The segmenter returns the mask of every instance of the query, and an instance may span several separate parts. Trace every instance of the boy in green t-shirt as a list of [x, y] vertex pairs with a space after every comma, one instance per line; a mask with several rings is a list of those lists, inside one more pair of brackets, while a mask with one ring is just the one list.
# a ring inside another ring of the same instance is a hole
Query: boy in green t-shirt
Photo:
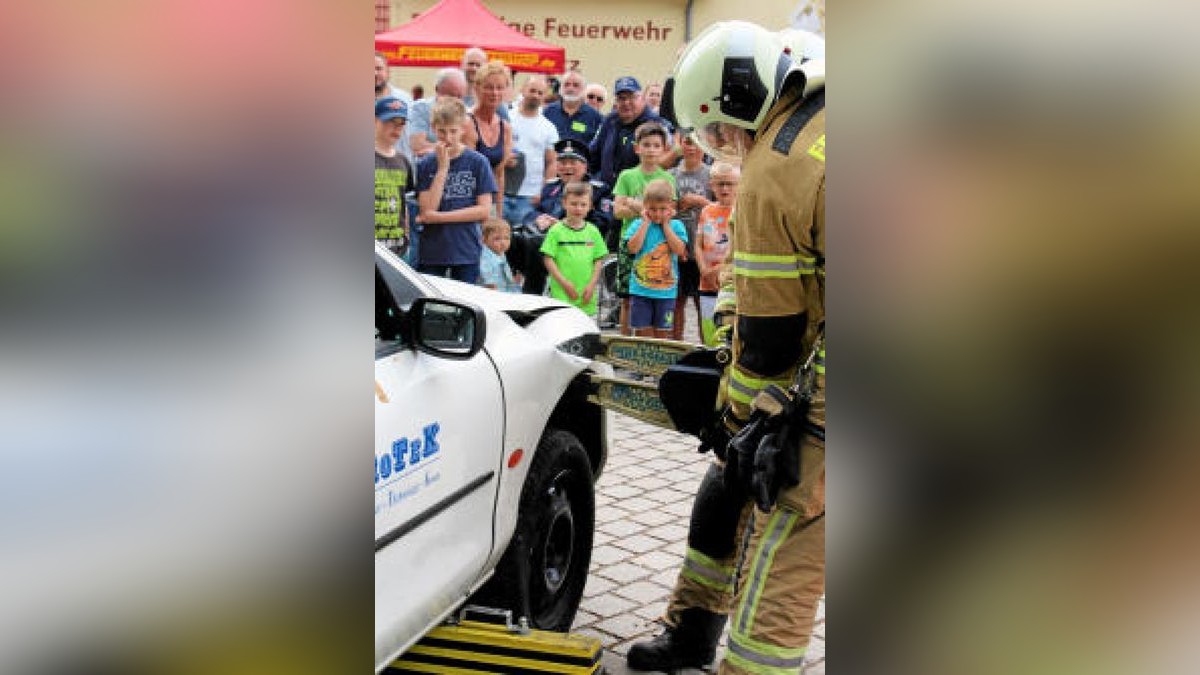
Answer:
[[[665, 128], [657, 122], [646, 122], [635, 130], [635, 151], [640, 161], [639, 166], [624, 170], [619, 174], [613, 190], [614, 200], [614, 216], [624, 221], [618, 241], [625, 239], [630, 225], [642, 215], [643, 205], [641, 199], [647, 184], [656, 179], [668, 180], [677, 196], [677, 188], [674, 176], [660, 166], [669, 139]], [[617, 294], [621, 299], [620, 320], [620, 332], [624, 335], [631, 335], [629, 324], [629, 281], [632, 270], [633, 256], [623, 247], [618, 247]]]
[[602, 260], [608, 253], [604, 239], [595, 225], [584, 220], [592, 205], [591, 185], [585, 182], [572, 182], [566, 186], [562, 202], [565, 213], [563, 220], [551, 226], [540, 249], [550, 279], [549, 290], [552, 297], [571, 303], [593, 318], [597, 313], [597, 295], [596, 288], [601, 274]]

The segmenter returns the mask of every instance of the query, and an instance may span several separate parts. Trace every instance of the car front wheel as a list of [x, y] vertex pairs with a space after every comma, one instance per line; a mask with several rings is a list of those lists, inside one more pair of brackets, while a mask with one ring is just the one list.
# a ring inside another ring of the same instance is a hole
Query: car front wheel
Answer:
[[545, 630], [566, 631], [570, 629], [582, 596], [590, 561], [595, 513], [592, 473], [587, 455], [580, 441], [570, 432], [549, 429], [540, 442], [522, 492], [516, 532], [492, 579], [484, 590], [484, 601], [497, 602], [518, 616], [527, 616], [531, 627]]

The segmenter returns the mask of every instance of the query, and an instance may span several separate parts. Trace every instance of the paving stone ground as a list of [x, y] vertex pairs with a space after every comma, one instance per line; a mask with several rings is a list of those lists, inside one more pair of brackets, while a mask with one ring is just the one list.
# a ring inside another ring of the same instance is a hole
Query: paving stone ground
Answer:
[[[661, 616], [683, 558], [692, 499], [711, 459], [695, 452], [696, 440], [688, 436], [668, 431], [610, 411], [609, 416], [609, 459], [597, 487], [597, 521], [592, 562], [582, 604], [572, 631], [599, 637], [605, 648], [604, 664], [609, 675], [635, 673], [625, 668], [625, 657], [631, 644], [654, 636], [661, 630], [656, 620]], [[825, 622], [823, 601], [818, 610], [817, 623], [803, 675], [825, 675]], [[694, 308], [690, 308], [685, 338], [696, 341]]]

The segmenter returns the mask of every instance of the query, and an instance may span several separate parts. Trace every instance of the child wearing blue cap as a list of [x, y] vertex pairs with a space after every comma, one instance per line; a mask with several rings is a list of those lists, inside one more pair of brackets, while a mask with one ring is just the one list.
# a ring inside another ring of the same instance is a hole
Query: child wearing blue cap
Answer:
[[384, 97], [375, 101], [375, 238], [398, 255], [404, 256], [410, 242], [405, 194], [412, 187], [413, 175], [411, 166], [403, 154], [397, 151], [397, 143], [404, 133], [408, 112], [406, 104], [400, 98]]

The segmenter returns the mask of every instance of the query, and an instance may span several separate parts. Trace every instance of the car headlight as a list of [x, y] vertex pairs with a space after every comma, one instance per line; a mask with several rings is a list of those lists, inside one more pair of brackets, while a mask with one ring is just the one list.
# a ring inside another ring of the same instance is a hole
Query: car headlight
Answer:
[[584, 358], [591, 359], [601, 351], [601, 343], [599, 334], [585, 334], [570, 339], [557, 345], [557, 349], [566, 353]]

